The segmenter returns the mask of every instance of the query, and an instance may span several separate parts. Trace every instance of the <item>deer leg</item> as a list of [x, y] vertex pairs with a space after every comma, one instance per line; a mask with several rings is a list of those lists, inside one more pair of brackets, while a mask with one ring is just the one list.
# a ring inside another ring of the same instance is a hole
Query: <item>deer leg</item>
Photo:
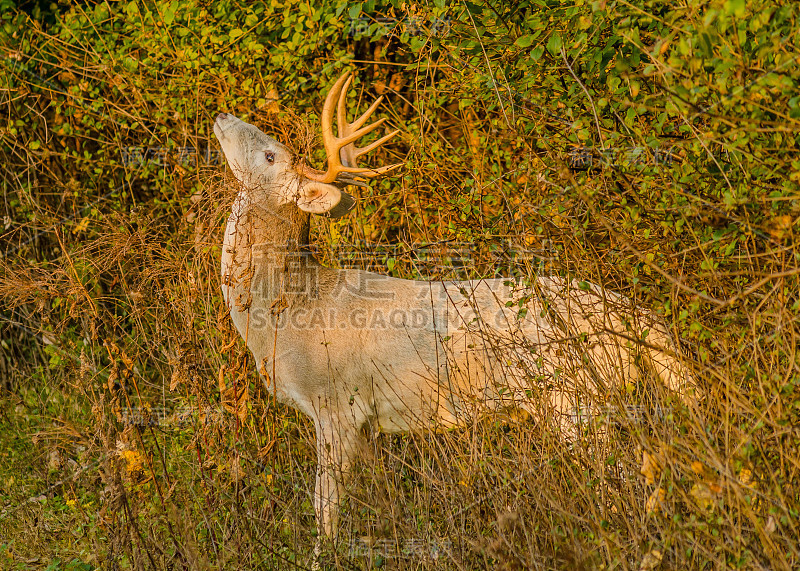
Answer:
[[338, 532], [339, 503], [344, 487], [344, 481], [348, 475], [357, 446], [358, 438], [358, 431], [342, 422], [339, 426], [317, 424], [317, 451], [318, 461], [315, 486], [314, 503], [318, 527], [318, 535], [314, 551], [315, 566], [322, 551], [322, 543], [327, 535], [335, 544]]

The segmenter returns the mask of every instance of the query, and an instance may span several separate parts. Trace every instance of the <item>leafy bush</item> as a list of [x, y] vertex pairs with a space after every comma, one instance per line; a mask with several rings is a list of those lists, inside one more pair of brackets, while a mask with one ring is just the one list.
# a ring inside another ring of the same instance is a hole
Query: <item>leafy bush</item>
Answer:
[[382, 437], [353, 484], [336, 565], [471, 568], [587, 567], [794, 568], [798, 563], [800, 381], [798, 267], [800, 103], [796, 44], [797, 4], [719, 0], [676, 5], [651, 1], [472, 3], [336, 2], [321, 6], [278, 0], [268, 3], [172, 1], [19, 6], [3, 2], [0, 61], [4, 214], [2, 243], [2, 390], [0, 554], [4, 566], [96, 567], [289, 567], [306, 565], [316, 531], [310, 497], [314, 434], [305, 418], [270, 401], [243, 344], [225, 316], [218, 283], [221, 232], [232, 198], [211, 129], [214, 115], [223, 110], [260, 125], [320, 164], [323, 156], [313, 143], [323, 93], [346, 68], [359, 71], [350, 108], [383, 93], [383, 112], [404, 134], [377, 162], [407, 162], [403, 175], [362, 190], [353, 217], [313, 227], [320, 258], [330, 265], [369, 267], [400, 277], [439, 278], [443, 262], [459, 277], [555, 272], [601, 283], [659, 311], [682, 340], [702, 388], [702, 404], [687, 410], [645, 384], [630, 388], [630, 404], [609, 411], [618, 437], [608, 455], [567, 449], [542, 428], [492, 419], [447, 435]]

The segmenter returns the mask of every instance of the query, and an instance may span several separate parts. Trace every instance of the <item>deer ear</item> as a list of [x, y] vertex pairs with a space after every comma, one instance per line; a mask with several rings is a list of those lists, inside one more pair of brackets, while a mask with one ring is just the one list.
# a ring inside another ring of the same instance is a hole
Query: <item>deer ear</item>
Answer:
[[346, 214], [353, 208], [355, 201], [353, 197], [332, 185], [316, 182], [309, 182], [303, 186], [300, 195], [297, 200], [297, 204], [300, 209], [304, 211], [319, 215], [325, 215], [338, 218]]

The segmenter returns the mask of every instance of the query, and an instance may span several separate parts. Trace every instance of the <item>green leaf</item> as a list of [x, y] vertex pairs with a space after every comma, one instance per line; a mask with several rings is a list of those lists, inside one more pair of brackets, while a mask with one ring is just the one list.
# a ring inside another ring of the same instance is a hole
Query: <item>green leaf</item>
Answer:
[[361, 3], [357, 3], [350, 7], [349, 11], [348, 9], [348, 14], [351, 18], [355, 18], [359, 16], [361, 12], [362, 8], [362, 4]]
[[519, 37], [515, 42], [515, 45], [522, 48], [527, 48], [532, 44], [535, 39], [533, 35], [527, 35]]
[[562, 46], [562, 40], [560, 34], [555, 31], [550, 37], [547, 43], [547, 49], [551, 54], [556, 55], [560, 54]]
[[175, 3], [171, 3], [164, 9], [163, 18], [165, 25], [170, 25], [174, 21], [175, 13], [177, 9], [178, 5]]
[[732, 14], [736, 17], [740, 17], [744, 16], [746, 8], [746, 4], [745, 0], [726, 0], [724, 7], [725, 11], [729, 14]]

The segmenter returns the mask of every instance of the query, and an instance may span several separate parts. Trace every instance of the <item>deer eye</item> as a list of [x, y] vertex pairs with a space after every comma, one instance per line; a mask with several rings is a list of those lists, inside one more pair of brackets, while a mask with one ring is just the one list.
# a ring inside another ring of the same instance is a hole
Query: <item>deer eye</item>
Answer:
[[275, 159], [275, 153], [271, 151], [266, 151], [265, 154], [266, 159], [268, 163], [273, 164]]

